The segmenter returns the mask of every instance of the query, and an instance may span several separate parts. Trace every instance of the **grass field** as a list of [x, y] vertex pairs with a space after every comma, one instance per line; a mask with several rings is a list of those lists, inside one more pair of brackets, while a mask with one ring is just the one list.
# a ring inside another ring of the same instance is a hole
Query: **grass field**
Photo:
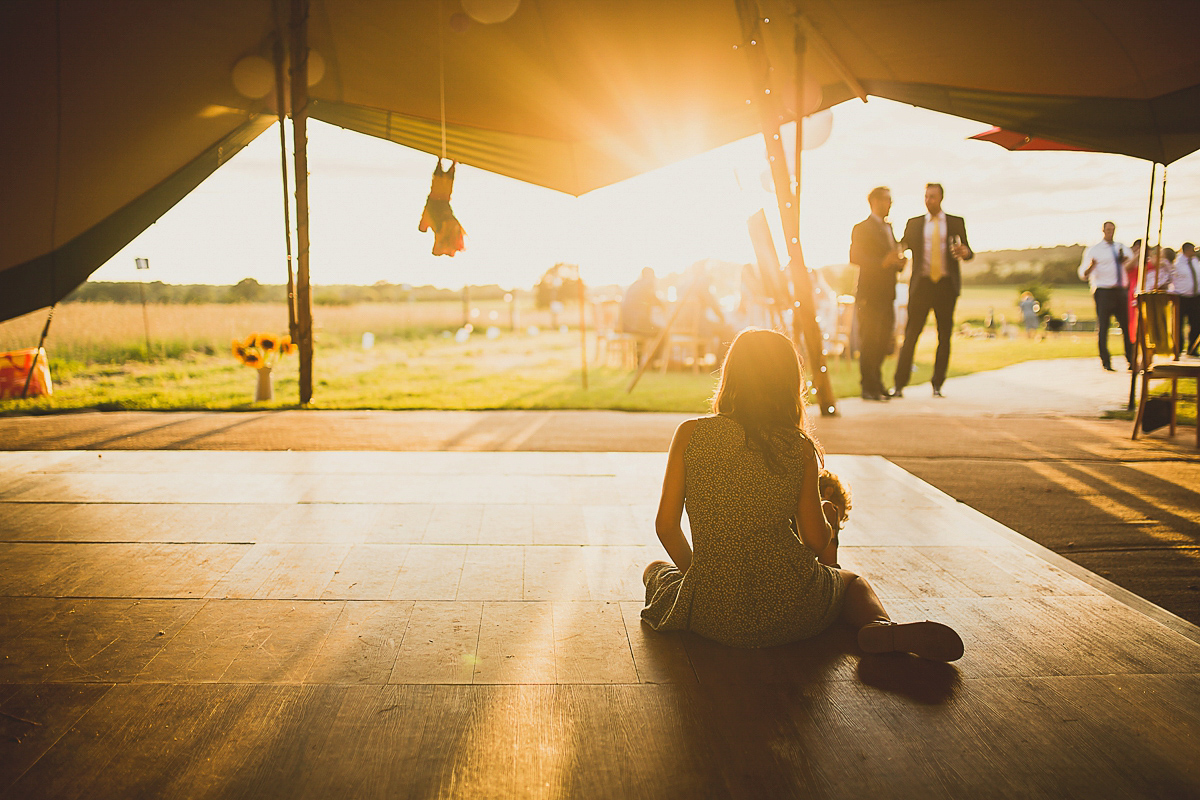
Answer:
[[[1020, 325], [1021, 315], [1017, 304], [1020, 294], [1017, 286], [1005, 285], [1001, 286], [965, 286], [956, 308], [956, 321], [985, 320], [990, 308], [997, 317], [1004, 316], [1009, 323]], [[1095, 309], [1088, 285], [1079, 285], [1053, 288], [1048, 305], [1050, 313], [1060, 318], [1067, 313], [1074, 314], [1078, 320], [1095, 320]]]
[[[314, 406], [321, 408], [366, 409], [533, 409], [598, 408], [702, 412], [715, 384], [711, 373], [647, 373], [632, 394], [625, 391], [631, 376], [625, 370], [590, 363], [588, 390], [582, 389], [578, 330], [558, 332], [548, 312], [518, 308], [517, 332], [509, 332], [509, 307], [501, 301], [474, 304], [470, 313], [476, 332], [462, 343], [449, 334], [463, 322], [460, 302], [317, 307]], [[150, 306], [151, 350], [147, 354], [141, 306], [75, 302], [58, 308], [48, 345], [55, 388], [54, 397], [22, 401], [0, 401], [0, 414], [79, 409], [236, 409], [292, 407], [298, 400], [297, 357], [289, 356], [274, 368], [275, 402], [252, 404], [256, 374], [235, 361], [229, 350], [231, 339], [257, 331], [286, 332], [286, 310], [270, 304]], [[1094, 334], [1064, 335], [1043, 340], [956, 337], [951, 364], [951, 376], [1000, 367], [1032, 359], [1094, 356]], [[0, 324], [0, 351], [33, 345], [45, 319], [40, 312]], [[1014, 287], [969, 287], [960, 305], [960, 319], [992, 306], [998, 315], [1006, 297], [1016, 309]], [[829, 366], [836, 395], [843, 397], [859, 394], [857, 362], [834, 360]], [[929, 380], [936, 336], [928, 329], [918, 346], [914, 384]], [[1083, 291], [1054, 296], [1056, 314], [1090, 298]], [[360, 343], [363, 331], [373, 332], [377, 345], [365, 351]], [[558, 322], [576, 322], [578, 313], [569, 308]], [[502, 330], [494, 339], [481, 334], [490, 324]], [[595, 340], [589, 334], [588, 359], [595, 362]], [[893, 368], [889, 359], [883, 373], [889, 377]]]

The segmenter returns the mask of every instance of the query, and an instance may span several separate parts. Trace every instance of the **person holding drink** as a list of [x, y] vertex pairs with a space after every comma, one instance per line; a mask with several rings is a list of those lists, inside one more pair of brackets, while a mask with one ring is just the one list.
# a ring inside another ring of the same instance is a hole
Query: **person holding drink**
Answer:
[[924, 201], [928, 213], [908, 220], [900, 247], [912, 252], [913, 266], [909, 287], [908, 315], [904, 339], [897, 362], [893, 397], [900, 397], [911, 376], [914, 351], [931, 309], [935, 316], [938, 339], [932, 382], [933, 396], [942, 397], [942, 388], [948, 369], [954, 310], [961, 288], [960, 262], [973, 259], [974, 255], [968, 243], [963, 217], [946, 214], [942, 209], [944, 190], [941, 184], [931, 183], [926, 186]]
[[859, 328], [861, 393], [862, 399], [870, 401], [886, 401], [891, 395], [883, 384], [881, 372], [883, 360], [894, 347], [895, 313], [894, 309], [895, 291], [898, 273], [904, 269], [906, 260], [896, 240], [890, 223], [887, 219], [892, 203], [891, 190], [881, 186], [871, 190], [867, 197], [871, 214], [853, 228], [849, 259], [859, 268], [855, 304], [855, 311]]

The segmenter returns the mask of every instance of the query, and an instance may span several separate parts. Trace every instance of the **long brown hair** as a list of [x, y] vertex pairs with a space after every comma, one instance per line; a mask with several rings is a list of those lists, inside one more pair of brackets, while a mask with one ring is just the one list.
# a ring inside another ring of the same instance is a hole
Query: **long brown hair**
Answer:
[[788, 430], [798, 430], [813, 443], [820, 459], [821, 451], [809, 429], [801, 383], [801, 366], [799, 357], [791, 341], [777, 332], [750, 327], [738, 334], [727, 352], [721, 371], [720, 381], [711, 403], [713, 413], [731, 417], [743, 427], [747, 449], [761, 453], [768, 470], [774, 474], [785, 473], [777, 447], [790, 447], [779, 434]]

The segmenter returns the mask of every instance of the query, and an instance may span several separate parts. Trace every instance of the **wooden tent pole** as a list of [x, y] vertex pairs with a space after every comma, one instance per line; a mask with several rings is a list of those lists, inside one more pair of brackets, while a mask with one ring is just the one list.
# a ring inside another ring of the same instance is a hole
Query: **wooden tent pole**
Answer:
[[803, 135], [805, 37], [798, 17], [794, 22], [796, 136], [795, 147], [796, 183], [793, 191], [780, 130], [781, 113], [770, 84], [770, 67], [756, 5], [752, 0], [738, 0], [737, 7], [742, 26], [743, 44], [749, 62], [759, 117], [789, 256], [789, 270], [793, 287], [793, 338], [798, 343], [803, 338], [806, 355], [805, 359], [822, 416], [837, 415], [836, 401], [825, 360], [824, 342], [816, 317], [812, 286], [799, 241], [799, 197]]
[[286, 68], [287, 51], [286, 44], [286, 27], [281, 3], [276, 0], [274, 9], [276, 17], [277, 33], [273, 48], [275, 68], [277, 118], [279, 129], [283, 209], [285, 228], [285, 242], [287, 277], [288, 331], [292, 340], [296, 341], [298, 336], [296, 314], [294, 272], [290, 210], [286, 134], [287, 103]]
[[[1156, 174], [1157, 162], [1152, 162], [1152, 166], [1145, 231], [1140, 252], [1138, 256], [1139, 261], [1135, 288], [1135, 297], [1140, 291], [1144, 281], [1145, 262], [1149, 249], [1149, 236], [1153, 206], [1153, 197]], [[1137, 351], [1136, 339], [1132, 344], [1133, 348], [1134, 361], [1130, 365], [1131, 379], [1127, 410], [1133, 411], [1136, 407], [1136, 389], [1140, 366], [1138, 362], [1140, 355]], [[1141, 322], [1137, 318], [1127, 320], [1127, 329], [1132, 330], [1132, 325]], [[1135, 314], [1140, 314], [1140, 305], [1135, 304], [1134, 310]], [[1123, 270], [1123, 265], [1118, 265], [1118, 269]], [[1123, 331], [1121, 336], [1126, 337], [1127, 333]], [[1123, 340], [1122, 345], [1126, 344]]]
[[587, 330], [586, 325], [585, 303], [586, 291], [581, 275], [579, 275], [578, 282], [578, 294], [580, 314], [581, 355], [582, 373], [582, 389], [588, 391], [588, 371], [586, 337]]
[[303, 405], [311, 402], [313, 391], [313, 327], [309, 272], [309, 222], [307, 144], [307, 36], [308, 0], [291, 0], [291, 101], [293, 119], [297, 262], [296, 295], [297, 330], [299, 337], [299, 401]]
[[793, 306], [794, 339], [803, 334], [807, 347], [807, 362], [822, 416], [837, 416], [836, 400], [825, 359], [826, 349], [824, 336], [817, 322], [813, 286], [804, 260], [799, 234], [803, 140], [802, 114], [807, 104], [805, 93], [805, 74], [806, 44], [805, 31], [798, 14], [794, 22], [794, 54], [795, 58], [794, 99], [796, 110], [794, 154], [795, 186], [793, 194], [793, 233], [787, 238], [793, 284], [797, 302]]
[[1158, 232], [1156, 238], [1156, 260], [1154, 270], [1154, 289], [1157, 290], [1160, 282], [1160, 277], [1159, 273], [1162, 260], [1162, 246], [1161, 241], [1165, 215], [1165, 195], [1167, 183], [1167, 165], [1164, 165], [1162, 176], [1160, 195], [1159, 218]]

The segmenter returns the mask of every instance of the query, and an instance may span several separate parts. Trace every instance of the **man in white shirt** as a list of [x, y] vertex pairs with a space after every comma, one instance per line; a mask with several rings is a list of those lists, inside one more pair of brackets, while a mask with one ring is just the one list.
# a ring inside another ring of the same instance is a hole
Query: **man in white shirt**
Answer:
[[1179, 297], [1181, 320], [1181, 334], [1185, 323], [1188, 330], [1187, 341], [1187, 354], [1197, 355], [1200, 348], [1200, 280], [1200, 259], [1196, 256], [1194, 243], [1188, 242], [1182, 245], [1181, 251], [1174, 264], [1172, 271], [1172, 282], [1174, 291]]
[[975, 255], [968, 246], [964, 218], [944, 213], [942, 206], [944, 190], [941, 184], [931, 183], [926, 185], [925, 202], [928, 214], [908, 219], [901, 243], [902, 249], [913, 251], [913, 265], [909, 286], [908, 313], [903, 344], [897, 359], [893, 397], [900, 397], [911, 376], [913, 356], [918, 339], [932, 309], [935, 317], [938, 341], [931, 383], [934, 397], [943, 397], [941, 389], [947, 373], [950, 351], [954, 310], [961, 288], [960, 261], [970, 260]]
[[1132, 371], [1134, 361], [1132, 344], [1129, 337], [1129, 298], [1123, 262], [1131, 255], [1129, 248], [1114, 240], [1115, 224], [1108, 220], [1102, 225], [1103, 239], [1085, 250], [1079, 269], [1079, 278], [1088, 280], [1093, 295], [1096, 311], [1099, 355], [1105, 370], [1114, 371], [1108, 346], [1108, 338], [1112, 317], [1116, 318], [1121, 331], [1125, 357]]

